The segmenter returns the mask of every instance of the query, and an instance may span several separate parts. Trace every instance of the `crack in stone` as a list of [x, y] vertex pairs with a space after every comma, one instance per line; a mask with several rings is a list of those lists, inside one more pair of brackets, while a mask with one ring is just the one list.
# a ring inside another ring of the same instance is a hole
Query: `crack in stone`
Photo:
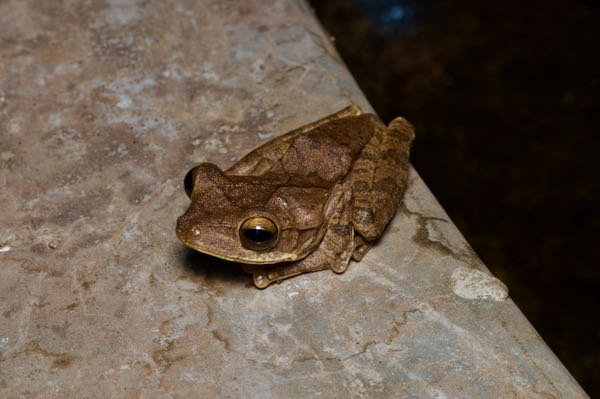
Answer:
[[218, 330], [214, 329], [216, 330], [212, 330], [212, 336], [218, 341], [222, 343], [224, 347], [227, 352], [234, 352], [232, 348], [231, 342], [221, 333]]
[[344, 362], [355, 357], [365, 354], [372, 345], [378, 344], [378, 341], [371, 340], [364, 343], [359, 351], [343, 357], [337, 357], [333, 356], [321, 358], [316, 355], [305, 356], [297, 358], [292, 359], [290, 363], [300, 363], [313, 361], [318, 362], [333, 361], [340, 362]]
[[52, 369], [59, 368], [64, 368], [69, 367], [76, 358], [73, 356], [65, 352], [57, 353], [48, 351], [43, 349], [37, 341], [32, 340], [25, 344], [23, 348], [20, 350], [7, 356], [3, 356], [0, 352], [0, 364], [5, 360], [15, 358], [23, 354], [38, 354], [44, 357], [53, 359], [53, 362], [51, 366]]
[[167, 371], [173, 364], [182, 359], [186, 358], [186, 355], [171, 356], [170, 352], [175, 348], [175, 344], [176, 340], [166, 340], [167, 344], [166, 348], [160, 349], [154, 351], [151, 356], [154, 361], [163, 371]]

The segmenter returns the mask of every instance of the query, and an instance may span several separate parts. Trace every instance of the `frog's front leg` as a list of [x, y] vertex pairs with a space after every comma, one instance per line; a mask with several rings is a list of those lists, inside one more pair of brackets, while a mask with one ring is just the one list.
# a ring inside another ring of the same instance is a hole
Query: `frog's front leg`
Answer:
[[411, 142], [414, 138], [414, 131], [411, 125], [403, 118], [396, 118], [386, 127], [381, 125], [363, 150], [351, 172], [350, 179], [352, 183], [353, 199], [353, 213], [352, 220], [353, 226], [357, 233], [357, 245], [353, 259], [360, 260], [369, 249], [373, 240], [379, 237], [395, 213], [402, 199], [405, 190], [409, 167], [409, 154]]
[[268, 269], [258, 269], [253, 271], [253, 281], [257, 288], [266, 288], [271, 282], [282, 280], [300, 274], [328, 269], [332, 269], [335, 273], [341, 273], [345, 271], [355, 249], [354, 232], [352, 225], [352, 216], [351, 207], [352, 197], [349, 184], [340, 185], [342, 191], [339, 203], [334, 208], [322, 240], [318, 247], [306, 257], [298, 261]]

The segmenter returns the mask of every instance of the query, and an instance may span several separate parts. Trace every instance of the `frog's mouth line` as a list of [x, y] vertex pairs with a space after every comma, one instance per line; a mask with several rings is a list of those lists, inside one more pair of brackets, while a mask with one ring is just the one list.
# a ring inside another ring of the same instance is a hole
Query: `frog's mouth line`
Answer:
[[[224, 254], [208, 250], [208, 249], [201, 246], [189, 243], [184, 241], [184, 244], [190, 248], [207, 255], [213, 256], [217, 258], [229, 261], [247, 264], [259, 265], [264, 264], [272, 264], [285, 263], [294, 261], [298, 260], [298, 256], [292, 254], [288, 254], [283, 257], [279, 257], [275, 259], [264, 258], [253, 260], [253, 259], [228, 256]], [[262, 251], [261, 254], [265, 254]]]

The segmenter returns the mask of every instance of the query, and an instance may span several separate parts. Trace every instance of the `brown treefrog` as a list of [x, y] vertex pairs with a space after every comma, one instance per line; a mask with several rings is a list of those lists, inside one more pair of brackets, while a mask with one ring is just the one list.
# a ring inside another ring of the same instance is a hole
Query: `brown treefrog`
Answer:
[[292, 131], [255, 149], [226, 171], [210, 163], [202, 163], [188, 172], [184, 184], [191, 203], [187, 211], [177, 219], [177, 237], [188, 246], [203, 253], [227, 260], [246, 264], [245, 270], [252, 273], [255, 287], [264, 288], [273, 282], [307, 272], [330, 269], [337, 273], [344, 272], [350, 260], [360, 261], [375, 240], [380, 236], [401, 202], [406, 183], [409, 165], [409, 152], [414, 133], [412, 126], [403, 118], [396, 118], [387, 127], [374, 114], [364, 114], [357, 106], [350, 106], [334, 114]]

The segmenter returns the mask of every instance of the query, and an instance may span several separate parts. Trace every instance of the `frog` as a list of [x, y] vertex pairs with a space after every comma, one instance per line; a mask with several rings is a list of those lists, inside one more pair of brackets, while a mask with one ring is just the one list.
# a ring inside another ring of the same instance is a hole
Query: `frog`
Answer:
[[177, 218], [176, 235], [186, 246], [207, 255], [242, 264], [245, 272], [250, 273], [255, 287], [262, 289], [273, 283], [305, 273], [329, 269], [336, 273], [344, 273], [351, 260], [359, 262], [382, 234], [400, 205], [407, 185], [410, 148], [415, 135], [413, 126], [403, 117], [396, 117], [387, 126], [373, 113], [364, 113], [357, 105], [351, 105], [334, 113], [284, 134], [256, 148], [226, 170], [207, 162], [196, 165], [184, 176], [184, 188], [190, 199], [189, 208]]

